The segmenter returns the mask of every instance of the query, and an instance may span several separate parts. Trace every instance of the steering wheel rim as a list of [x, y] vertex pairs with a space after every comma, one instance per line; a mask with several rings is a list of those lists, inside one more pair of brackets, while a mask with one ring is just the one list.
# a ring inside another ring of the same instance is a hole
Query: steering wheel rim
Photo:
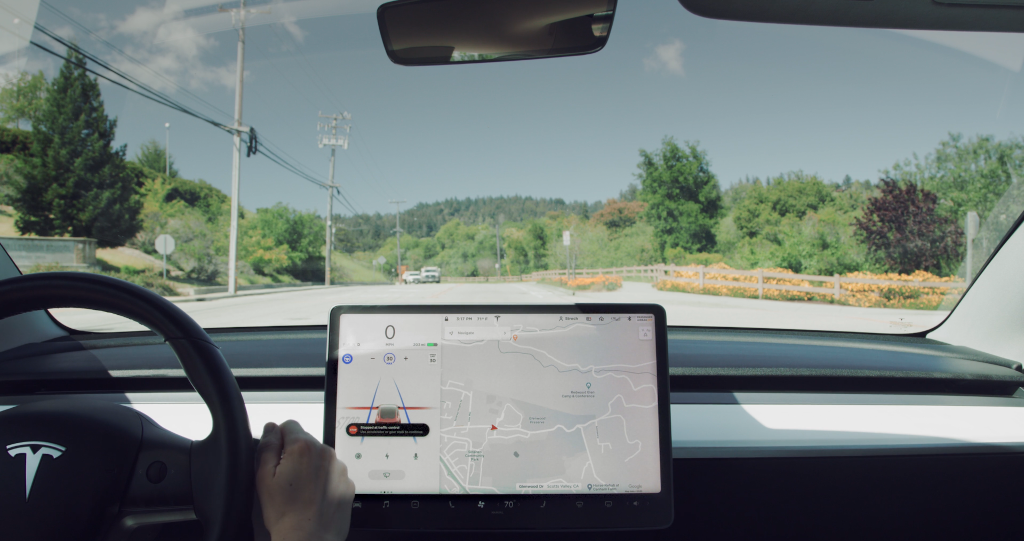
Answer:
[[209, 409], [212, 419], [212, 430], [207, 438], [192, 442], [190, 469], [192, 484], [192, 500], [196, 516], [202, 524], [205, 539], [232, 539], [250, 520], [253, 479], [252, 435], [244, 402], [236, 381], [219, 349], [206, 332], [180, 308], [157, 294], [129, 282], [101, 275], [76, 272], [51, 272], [14, 277], [0, 281], [0, 320], [23, 313], [53, 308], [83, 308], [113, 313], [140, 323], [160, 335], [171, 346], [188, 379]]

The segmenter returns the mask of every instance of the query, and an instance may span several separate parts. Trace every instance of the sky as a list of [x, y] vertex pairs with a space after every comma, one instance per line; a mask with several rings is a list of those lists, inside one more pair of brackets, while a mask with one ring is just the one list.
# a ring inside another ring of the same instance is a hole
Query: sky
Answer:
[[[379, 2], [324, 0], [263, 1], [252, 8], [269, 12], [250, 15], [246, 36], [243, 121], [320, 179], [327, 179], [330, 151], [316, 145], [318, 113], [350, 112], [352, 133], [349, 149], [338, 151], [336, 179], [358, 212], [393, 212], [392, 198], [407, 200], [405, 206], [455, 197], [522, 195], [592, 201], [616, 197], [635, 177], [639, 149], [656, 150], [665, 136], [700, 143], [723, 187], [749, 176], [765, 177], [799, 169], [838, 182], [845, 176], [874, 180], [895, 162], [930, 152], [950, 132], [1015, 137], [1024, 121], [1024, 36], [806, 27], [713, 21], [692, 15], [674, 1], [620, 2], [606, 49], [589, 56], [488, 64], [404, 68], [391, 63], [383, 50], [374, 12]], [[32, 19], [193, 107], [228, 123], [234, 104], [237, 39], [231, 16], [205, 0], [127, 1], [0, 0], [0, 71], [43, 70], [48, 77], [57, 72], [58, 61], [24, 42]], [[101, 81], [108, 114], [118, 117], [117, 144], [127, 144], [129, 157], [148, 139], [165, 140], [164, 123], [170, 123], [170, 150], [182, 177], [203, 179], [229, 193], [232, 143], [229, 134]], [[282, 203], [325, 214], [326, 192], [257, 155], [242, 161], [241, 205], [251, 209]], [[60, 16], [64, 14], [130, 55], [135, 64]], [[30, 37], [41, 44], [51, 43], [37, 31]]]

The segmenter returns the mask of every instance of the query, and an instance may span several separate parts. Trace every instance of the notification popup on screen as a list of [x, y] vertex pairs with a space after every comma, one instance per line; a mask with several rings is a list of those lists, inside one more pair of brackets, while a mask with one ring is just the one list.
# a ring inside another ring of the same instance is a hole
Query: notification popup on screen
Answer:
[[[667, 526], [671, 521], [671, 453], [668, 418], [667, 344], [663, 309], [654, 305], [576, 305], [572, 306], [338, 306], [331, 313], [325, 405], [325, 440], [346, 464], [358, 491], [352, 520], [355, 527], [393, 529], [510, 529], [649, 528]], [[461, 509], [460, 520], [453, 524], [443, 518]], [[381, 520], [382, 513], [393, 520], [398, 512], [402, 521]]]

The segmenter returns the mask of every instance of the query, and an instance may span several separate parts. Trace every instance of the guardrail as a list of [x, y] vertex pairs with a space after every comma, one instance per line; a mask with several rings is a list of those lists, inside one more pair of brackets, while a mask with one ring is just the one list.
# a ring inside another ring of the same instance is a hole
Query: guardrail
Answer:
[[[782, 290], [835, 295], [835, 299], [852, 290], [842, 288], [842, 284], [855, 284], [964, 289], [969, 285], [965, 282], [934, 282], [843, 277], [836, 274], [832, 276], [781, 273], [760, 270], [752, 271], [709, 268], [704, 266], [651, 265], [590, 269], [578, 269], [569, 272], [572, 278], [595, 276], [599, 275], [632, 277], [651, 282], [665, 280], [698, 284], [700, 288], [709, 285], [740, 287], [758, 290], [759, 298], [763, 298], [764, 290]], [[564, 278], [568, 273], [564, 270], [535, 271], [528, 275], [476, 277], [442, 277], [442, 282], [514, 282]], [[822, 287], [772, 283], [765, 279], [799, 280], [822, 283]], [[756, 282], [714, 279], [708, 278], [708, 274], [756, 277]], [[695, 273], [697, 277], [676, 276], [676, 273]]]

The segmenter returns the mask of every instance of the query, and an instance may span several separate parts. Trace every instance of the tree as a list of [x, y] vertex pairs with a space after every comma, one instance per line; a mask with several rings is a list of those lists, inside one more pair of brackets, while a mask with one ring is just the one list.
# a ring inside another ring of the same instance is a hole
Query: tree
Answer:
[[16, 76], [4, 75], [4, 85], [0, 89], [0, 122], [7, 126], [22, 128], [22, 120], [30, 124], [34, 123], [43, 107], [48, 89], [44, 74], [40, 71], [35, 74], [20, 71]]
[[[250, 262], [255, 268], [258, 264], [267, 269], [284, 269], [293, 276], [302, 280], [313, 281], [324, 277], [324, 265], [323, 256], [325, 245], [323, 220], [314, 213], [295, 210], [279, 202], [273, 207], [258, 209], [255, 215], [244, 220], [243, 229], [248, 232], [253, 240], [254, 253], [266, 260], [259, 263]], [[275, 249], [282, 245], [286, 250]], [[286, 257], [286, 261], [279, 259], [282, 255]], [[260, 239], [268, 239], [269, 243]]]
[[[158, 173], [164, 173], [167, 169], [165, 159], [165, 150], [164, 146], [154, 139], [150, 139], [141, 145], [139, 149], [132, 160], [140, 165]], [[176, 179], [179, 175], [178, 171], [174, 166], [174, 159], [170, 156], [169, 161], [170, 165], [169, 170], [169, 176]]]
[[884, 175], [904, 183], [912, 183], [937, 195], [939, 201], [938, 212], [957, 220], [963, 220], [968, 211], [976, 211], [983, 221], [999, 199], [1014, 182], [1014, 178], [1024, 178], [1024, 140], [1017, 138], [999, 141], [990, 135], [979, 135], [965, 140], [962, 134], [950, 132], [948, 140], [941, 141], [937, 149], [922, 159], [917, 156], [894, 165], [891, 171], [883, 171]]
[[763, 185], [758, 179], [752, 184], [746, 185], [743, 197], [736, 202], [733, 211], [733, 218], [739, 231], [751, 238], [771, 232], [781, 224], [783, 219], [790, 216], [801, 220], [808, 212], [815, 211], [833, 201], [833, 188], [827, 185], [815, 175], [807, 175], [799, 171], [786, 173], [770, 179]]
[[613, 199], [609, 199], [602, 210], [593, 215], [592, 221], [603, 225], [613, 232], [617, 232], [634, 225], [637, 221], [639, 216], [646, 208], [648, 204], [638, 201], [630, 202], [620, 201]]
[[640, 149], [641, 162], [637, 165], [641, 172], [636, 175], [641, 185], [640, 200], [649, 205], [642, 215], [654, 228], [659, 250], [663, 253], [666, 248], [680, 247], [689, 252], [711, 252], [715, 246], [714, 228], [722, 209], [722, 196], [718, 181], [710, 169], [710, 164], [705, 152], [699, 149], [698, 143], [685, 142], [682, 148], [670, 137], [665, 137], [659, 150], [652, 152]]
[[84, 68], [85, 58], [74, 49], [68, 49], [67, 60], [49, 86], [43, 105], [32, 125], [32, 148], [20, 171], [24, 181], [14, 199], [14, 205], [19, 214], [16, 225], [20, 232], [46, 236], [75, 236], [96, 238], [100, 247], [120, 246], [133, 237], [141, 226], [139, 216], [142, 205], [136, 189], [136, 178], [128, 171], [125, 159], [126, 147], [112, 148], [117, 121], [107, 117], [97, 81], [89, 77]]
[[878, 257], [893, 271], [909, 274], [917, 270], [926, 270], [937, 274], [959, 262], [963, 233], [957, 222], [950, 217], [941, 215], [936, 212], [938, 198], [934, 192], [923, 189], [912, 183], [901, 183], [893, 179], [887, 178], [881, 181], [879, 195], [869, 199], [863, 217], [855, 220], [856, 228], [870, 251]]

